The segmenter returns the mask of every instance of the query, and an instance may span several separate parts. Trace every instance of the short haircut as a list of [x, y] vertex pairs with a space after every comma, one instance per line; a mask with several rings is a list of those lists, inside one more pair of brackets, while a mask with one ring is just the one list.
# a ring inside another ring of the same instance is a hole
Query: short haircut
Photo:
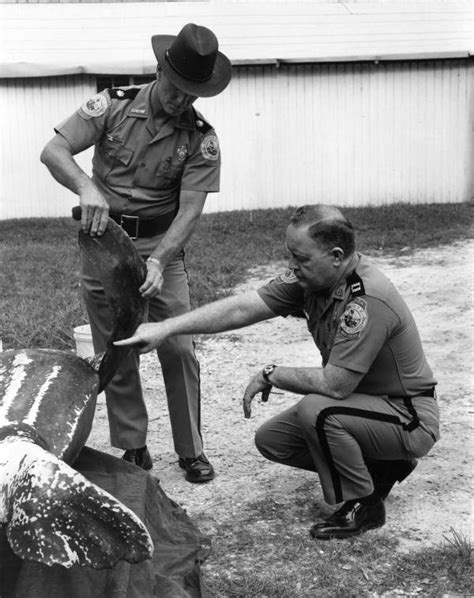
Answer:
[[317, 204], [313, 205], [307, 205], [297, 208], [290, 218], [290, 224], [296, 227], [308, 225], [308, 235], [327, 251], [337, 246], [343, 250], [345, 256], [353, 255], [355, 248], [355, 232], [351, 223], [336, 207], [322, 204]]

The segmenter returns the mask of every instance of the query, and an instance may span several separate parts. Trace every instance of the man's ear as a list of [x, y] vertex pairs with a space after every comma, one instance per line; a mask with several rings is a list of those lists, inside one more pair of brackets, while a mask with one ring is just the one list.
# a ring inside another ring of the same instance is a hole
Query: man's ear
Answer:
[[333, 258], [334, 264], [338, 266], [343, 262], [344, 258], [344, 252], [340, 247], [336, 246], [330, 252]]

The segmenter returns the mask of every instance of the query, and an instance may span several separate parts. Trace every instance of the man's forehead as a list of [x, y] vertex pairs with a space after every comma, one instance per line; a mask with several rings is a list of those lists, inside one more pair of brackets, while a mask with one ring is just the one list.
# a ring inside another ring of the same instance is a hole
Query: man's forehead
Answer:
[[302, 254], [308, 254], [321, 249], [321, 244], [310, 236], [309, 231], [309, 225], [294, 226], [292, 223], [287, 228], [285, 240], [285, 246], [290, 251], [296, 251]]

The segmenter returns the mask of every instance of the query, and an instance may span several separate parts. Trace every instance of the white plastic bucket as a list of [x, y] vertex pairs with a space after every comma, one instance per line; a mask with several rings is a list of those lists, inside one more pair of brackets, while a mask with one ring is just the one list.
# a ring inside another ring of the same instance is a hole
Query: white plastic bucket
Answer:
[[76, 354], [80, 357], [84, 358], [93, 356], [94, 352], [91, 329], [89, 324], [83, 325], [74, 328], [74, 338], [76, 346]]

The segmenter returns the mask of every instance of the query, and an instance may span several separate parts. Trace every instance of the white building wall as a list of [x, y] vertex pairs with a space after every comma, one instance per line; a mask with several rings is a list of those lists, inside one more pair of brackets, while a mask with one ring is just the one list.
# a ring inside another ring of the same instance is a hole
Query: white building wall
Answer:
[[421, 203], [428, 202], [459, 202], [472, 198], [472, 159], [473, 155], [472, 118], [472, 65], [459, 61], [409, 63], [306, 65], [282, 67], [278, 70], [267, 67], [242, 68], [230, 91], [206, 104], [206, 114], [215, 125], [222, 140], [225, 163], [221, 197], [210, 198], [208, 210], [283, 206], [318, 201], [341, 205], [379, 205], [396, 201]]
[[[88, 97], [95, 92], [95, 76], [74, 76], [31, 79], [4, 79], [0, 81], [0, 90], [2, 122], [0, 128], [2, 136], [0, 150], [0, 219], [28, 217], [45, 217], [70, 215], [72, 206], [78, 201], [73, 194], [54, 181], [44, 165], [40, 163], [39, 157], [42, 149], [46, 143], [54, 134], [54, 126], [71, 113]], [[78, 156], [79, 164], [87, 170], [90, 162], [91, 150]]]
[[[437, 61], [293, 65], [236, 68], [229, 88], [217, 98], [198, 100], [196, 106], [216, 128], [221, 142], [223, 157], [221, 193], [210, 195], [206, 207], [207, 212], [289, 206], [318, 201], [340, 205], [379, 205], [395, 201], [421, 203], [428, 202], [458, 202], [472, 199], [472, 66], [465, 60]], [[1, 80], [0, 93], [7, 101], [1, 112], [4, 119], [0, 218], [35, 216], [67, 216], [77, 199], [51, 179], [38, 157], [54, 126], [69, 114], [95, 91], [94, 76]], [[88, 171], [90, 151], [78, 157]]]

